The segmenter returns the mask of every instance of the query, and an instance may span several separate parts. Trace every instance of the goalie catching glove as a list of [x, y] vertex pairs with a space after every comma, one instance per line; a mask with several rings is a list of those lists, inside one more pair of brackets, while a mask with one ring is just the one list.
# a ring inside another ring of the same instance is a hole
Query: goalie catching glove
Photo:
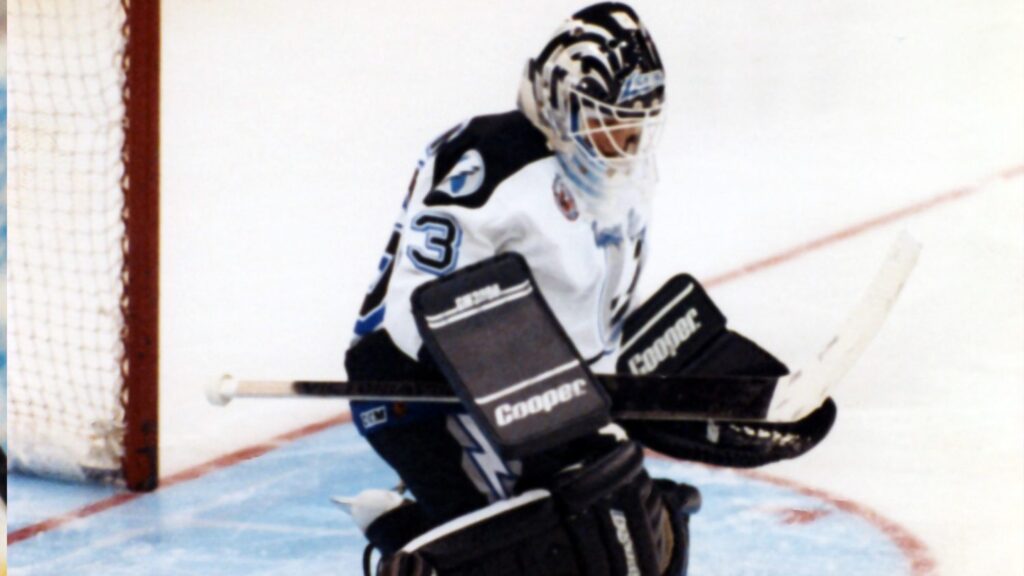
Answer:
[[[544, 485], [457, 518], [417, 535], [422, 526], [415, 502], [407, 501], [378, 517], [365, 528], [368, 540], [384, 554], [376, 573], [380, 576], [660, 576], [684, 576], [688, 557], [688, 517], [700, 507], [700, 496], [695, 488], [665, 480], [652, 480], [643, 469], [643, 450], [634, 442], [624, 442], [600, 456], [561, 472]], [[368, 560], [363, 569], [370, 575]]]
[[[772, 355], [747, 338], [726, 328], [726, 319], [697, 281], [687, 274], [680, 274], [671, 279], [625, 321], [623, 344], [617, 367], [618, 372], [640, 375], [691, 376], [784, 376], [789, 369]], [[634, 420], [621, 422], [631, 436], [653, 450], [682, 459], [732, 467], [753, 467], [800, 456], [816, 446], [830, 431], [837, 414], [835, 403], [829, 398], [820, 408], [797, 422], [777, 423], [757, 421], [696, 421], [680, 422]]]

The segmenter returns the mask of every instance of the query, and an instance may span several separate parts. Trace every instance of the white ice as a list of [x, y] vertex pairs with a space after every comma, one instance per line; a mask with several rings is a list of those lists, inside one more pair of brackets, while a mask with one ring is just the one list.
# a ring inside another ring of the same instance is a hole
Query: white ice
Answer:
[[[670, 118], [660, 155], [662, 176], [651, 243], [654, 252], [639, 291], [647, 295], [678, 270], [708, 278], [951, 189], [976, 186], [974, 194], [711, 289], [735, 327], [795, 365], [817, 350], [867, 283], [890, 242], [904, 226], [925, 243], [922, 260], [887, 326], [839, 391], [840, 418], [830, 440], [800, 461], [774, 466], [768, 471], [861, 502], [908, 528], [930, 547], [944, 575], [1020, 575], [1024, 567], [1024, 177], [984, 179], [1024, 163], [1024, 3], [1014, 0], [669, 1], [633, 3], [652, 31], [667, 67]], [[242, 401], [222, 410], [205, 404], [203, 386], [223, 373], [264, 378], [340, 378], [351, 328], [418, 156], [433, 137], [468, 116], [511, 110], [525, 59], [537, 52], [560, 21], [583, 3], [535, 0], [503, 3], [303, 0], [176, 0], [164, 3], [162, 422], [165, 475], [345, 409], [341, 402]]]

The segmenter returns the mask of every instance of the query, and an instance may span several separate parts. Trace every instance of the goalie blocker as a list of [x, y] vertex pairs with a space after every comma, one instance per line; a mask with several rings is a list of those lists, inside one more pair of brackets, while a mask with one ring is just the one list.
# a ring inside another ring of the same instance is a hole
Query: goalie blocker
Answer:
[[413, 313], [426, 349], [473, 418], [504, 456], [514, 458], [539, 453], [588, 434], [610, 422], [610, 400], [543, 299], [522, 256], [508, 252], [419, 287], [412, 295]]

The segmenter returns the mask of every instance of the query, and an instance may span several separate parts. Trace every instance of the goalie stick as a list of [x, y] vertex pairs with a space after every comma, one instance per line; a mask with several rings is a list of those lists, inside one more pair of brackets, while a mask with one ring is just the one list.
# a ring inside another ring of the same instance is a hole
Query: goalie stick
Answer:
[[[613, 418], [628, 420], [700, 420], [715, 419], [795, 422], [807, 416], [821, 405], [877, 335], [916, 264], [921, 245], [905, 233], [894, 243], [880, 270], [839, 330], [812, 362], [788, 375], [776, 378], [756, 377], [595, 375], [611, 399]], [[207, 399], [215, 405], [225, 405], [235, 398], [274, 397], [335, 397], [353, 400], [461, 403], [447, 383], [419, 381], [277, 381], [240, 380], [227, 375], [209, 384]]]
[[[707, 419], [762, 420], [766, 418], [773, 394], [778, 385], [779, 378], [703, 377], [679, 377], [608, 375], [596, 374], [596, 378], [612, 400], [612, 416], [617, 419], [698, 420]], [[226, 374], [206, 392], [211, 404], [224, 405], [236, 398], [303, 397], [331, 397], [362, 401], [461, 403], [447, 383], [439, 381], [269, 381], [237, 380]]]
[[921, 244], [904, 231], [892, 246], [880, 269], [857, 305], [847, 317], [840, 329], [819, 354], [816, 360], [780, 380], [768, 411], [770, 421], [795, 421], [801, 419], [823, 403], [834, 387], [845, 376], [879, 332], [916, 264], [921, 250]]

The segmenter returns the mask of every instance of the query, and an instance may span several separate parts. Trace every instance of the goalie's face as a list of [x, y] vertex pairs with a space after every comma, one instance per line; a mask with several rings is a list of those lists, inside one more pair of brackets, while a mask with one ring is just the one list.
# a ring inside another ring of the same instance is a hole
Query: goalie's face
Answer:
[[662, 107], [658, 105], [646, 107], [626, 107], [607, 104], [577, 92], [570, 94], [571, 123], [569, 131], [576, 143], [589, 153], [621, 170], [628, 169], [629, 165], [639, 160], [643, 160], [653, 155], [662, 124]]
[[654, 154], [664, 117], [661, 102], [625, 106], [606, 103], [576, 90], [568, 90], [564, 108], [568, 113], [565, 118], [563, 136], [558, 142], [559, 158], [562, 168], [572, 182], [583, 194], [583, 202], [591, 213], [603, 220], [614, 218], [643, 203], [649, 196], [657, 177]]
[[619, 121], [613, 119], [607, 122], [603, 122], [598, 119], [591, 118], [586, 121], [592, 144], [597, 151], [605, 158], [624, 158], [637, 153], [644, 128], [634, 125], [620, 125]]

